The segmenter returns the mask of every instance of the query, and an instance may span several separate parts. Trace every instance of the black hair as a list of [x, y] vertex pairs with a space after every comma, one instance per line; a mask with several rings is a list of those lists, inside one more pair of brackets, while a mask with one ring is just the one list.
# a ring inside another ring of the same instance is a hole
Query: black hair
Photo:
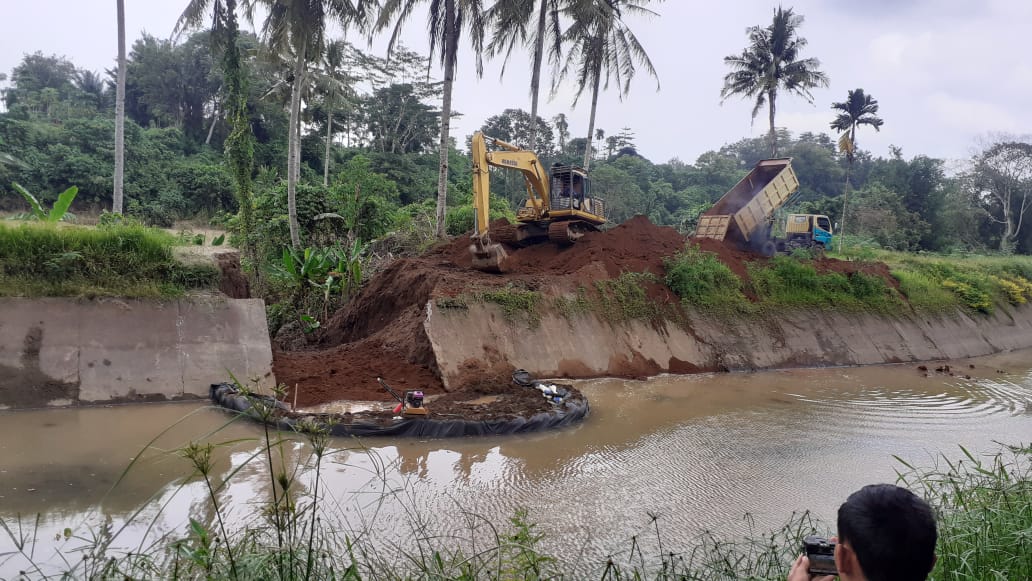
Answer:
[[837, 520], [839, 542], [846, 542], [853, 550], [868, 581], [924, 581], [934, 566], [937, 531], [934, 513], [928, 504], [909, 490], [889, 484], [867, 485], [855, 492], [839, 507]]

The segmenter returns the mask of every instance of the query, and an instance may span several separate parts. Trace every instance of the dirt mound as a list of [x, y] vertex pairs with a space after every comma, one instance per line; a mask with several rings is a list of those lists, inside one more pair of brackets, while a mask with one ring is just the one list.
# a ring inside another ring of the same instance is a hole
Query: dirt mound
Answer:
[[[573, 245], [565, 246], [548, 243], [536, 244], [524, 247], [505, 245], [509, 256], [503, 267], [503, 274], [493, 276], [501, 279], [522, 278], [528, 275], [569, 275], [598, 262], [610, 277], [617, 277], [623, 272], [651, 272], [658, 275], [662, 274], [662, 259], [678, 251], [684, 246], [685, 238], [673, 228], [655, 225], [643, 216], [637, 216], [611, 229], [587, 233]], [[472, 260], [469, 251], [471, 241], [468, 235], [456, 239], [446, 247], [440, 248], [437, 254], [450, 263], [463, 268], [471, 268]], [[491, 228], [498, 229], [511, 225], [503, 218], [492, 223]]]
[[[294, 386], [298, 386], [298, 405], [312, 405], [334, 400], [387, 400], [391, 398], [375, 381], [378, 375], [400, 390], [421, 389], [429, 396], [445, 394], [428, 339], [422, 327], [428, 302], [437, 297], [509, 285], [538, 290], [550, 286], [568, 290], [627, 272], [648, 272], [663, 276], [663, 258], [681, 249], [686, 239], [672, 228], [657, 226], [639, 216], [605, 232], [589, 232], [573, 246], [565, 247], [549, 243], [521, 247], [507, 246], [509, 258], [501, 275], [472, 270], [469, 234], [438, 245], [420, 257], [397, 260], [367, 283], [352, 301], [323, 324], [308, 351], [275, 351], [274, 368], [277, 378], [291, 389], [287, 399], [292, 399]], [[471, 359], [457, 388], [489, 396], [491, 384], [508, 385], [510, 369], [502, 369], [496, 360]], [[649, 285], [649, 294], [658, 300], [677, 300], [665, 286]], [[491, 224], [496, 229], [510, 225], [503, 219]]]

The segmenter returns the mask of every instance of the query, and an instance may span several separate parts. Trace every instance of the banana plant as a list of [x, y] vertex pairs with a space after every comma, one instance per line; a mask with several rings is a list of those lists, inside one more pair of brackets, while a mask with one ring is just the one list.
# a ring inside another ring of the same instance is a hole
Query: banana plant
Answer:
[[18, 183], [13, 183], [12, 187], [27, 201], [30, 206], [32, 216], [41, 221], [51, 223], [56, 223], [66, 217], [68, 210], [78, 191], [77, 186], [72, 186], [60, 194], [52, 207], [49, 211], [44, 208], [37, 198]]
[[350, 249], [339, 256], [337, 267], [333, 274], [339, 276], [341, 280], [341, 294], [346, 298], [359, 288], [362, 282], [363, 264], [362, 255], [365, 249], [359, 240], [355, 240]]

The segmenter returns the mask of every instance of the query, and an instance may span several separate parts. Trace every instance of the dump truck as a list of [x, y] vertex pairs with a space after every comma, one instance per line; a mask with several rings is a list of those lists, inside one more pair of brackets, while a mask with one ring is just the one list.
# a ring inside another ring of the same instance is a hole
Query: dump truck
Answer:
[[769, 257], [778, 252], [789, 252], [798, 248], [808, 248], [819, 254], [830, 244], [832, 233], [830, 220], [827, 216], [804, 214], [790, 214], [786, 222], [784, 238], [777, 238], [772, 235], [775, 214], [799, 187], [798, 179], [791, 166], [791, 158], [762, 160], [741, 180], [718, 200], [714, 206], [700, 216], [695, 236], [720, 240]]

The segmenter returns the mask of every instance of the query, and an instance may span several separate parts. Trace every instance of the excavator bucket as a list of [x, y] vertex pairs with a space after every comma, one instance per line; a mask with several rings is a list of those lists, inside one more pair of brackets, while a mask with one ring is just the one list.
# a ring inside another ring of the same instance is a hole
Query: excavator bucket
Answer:
[[472, 255], [472, 265], [475, 269], [487, 272], [496, 273], [501, 273], [503, 264], [508, 257], [507, 253], [501, 244], [493, 243], [485, 237], [484, 239], [474, 236], [473, 243], [470, 247], [470, 251]]

